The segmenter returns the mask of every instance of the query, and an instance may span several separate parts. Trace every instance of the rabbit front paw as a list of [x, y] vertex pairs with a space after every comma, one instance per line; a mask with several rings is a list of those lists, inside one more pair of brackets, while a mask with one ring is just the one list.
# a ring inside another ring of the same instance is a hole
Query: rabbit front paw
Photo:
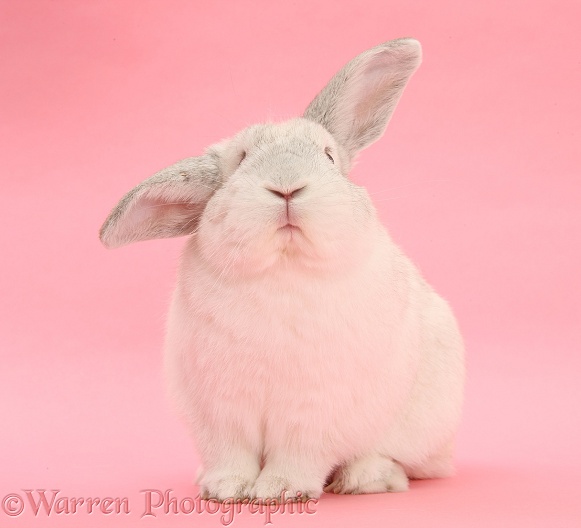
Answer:
[[305, 501], [319, 498], [322, 492], [322, 484], [315, 479], [296, 478], [291, 476], [273, 473], [269, 471], [263, 471], [258, 478], [251, 492], [252, 499], [260, 501], [273, 500], [282, 502], [289, 501]]
[[201, 490], [201, 497], [204, 499], [214, 499], [219, 501], [232, 500], [236, 501], [246, 499], [250, 497], [251, 491], [256, 479], [256, 474], [250, 474], [236, 473], [230, 474], [219, 472], [209, 472], [204, 475], [200, 482]]

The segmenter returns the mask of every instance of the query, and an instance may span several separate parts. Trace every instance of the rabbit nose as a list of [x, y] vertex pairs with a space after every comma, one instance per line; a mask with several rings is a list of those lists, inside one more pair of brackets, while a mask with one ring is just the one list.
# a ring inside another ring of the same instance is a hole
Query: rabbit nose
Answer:
[[292, 198], [297, 196], [306, 186], [306, 184], [303, 185], [290, 190], [281, 190], [274, 187], [275, 186], [267, 185], [264, 187], [271, 193], [288, 201]]

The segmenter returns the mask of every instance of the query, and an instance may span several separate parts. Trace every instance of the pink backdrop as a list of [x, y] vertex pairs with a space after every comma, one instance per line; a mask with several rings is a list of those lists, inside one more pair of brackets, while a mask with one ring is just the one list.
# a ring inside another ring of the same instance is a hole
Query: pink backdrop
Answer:
[[[198, 461], [185, 430], [170, 411], [160, 375], [163, 322], [182, 240], [149, 242], [114, 251], [103, 250], [96, 235], [101, 222], [122, 194], [150, 174], [255, 121], [296, 116], [338, 68], [358, 52], [393, 37], [414, 36], [424, 44], [424, 63], [409, 85], [385, 137], [362, 155], [353, 177], [369, 188], [392, 235], [417, 262], [428, 279], [454, 305], [467, 341], [469, 377], [464, 420], [458, 440], [458, 476], [449, 480], [416, 482], [405, 495], [323, 496], [314, 515], [275, 515], [276, 526], [574, 526], [580, 523], [581, 457], [579, 272], [581, 268], [580, 76], [579, 2], [519, 1], [286, 1], [3, 1], [0, 5], [0, 218], [0, 417], [0, 526], [112, 526], [221, 525], [218, 515], [163, 515], [144, 517], [144, 488], [174, 491], [178, 498], [197, 495], [191, 484]], [[59, 489], [67, 497], [129, 497], [131, 514], [103, 514], [35, 515], [27, 502], [23, 514], [9, 517], [24, 489]], [[235, 519], [234, 526], [261, 525], [264, 520], [245, 512]]]

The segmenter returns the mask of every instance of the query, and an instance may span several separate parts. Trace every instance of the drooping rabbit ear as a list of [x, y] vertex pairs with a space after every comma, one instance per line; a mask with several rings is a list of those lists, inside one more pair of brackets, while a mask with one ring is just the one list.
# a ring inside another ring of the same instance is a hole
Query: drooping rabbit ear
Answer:
[[207, 202], [221, 183], [219, 172], [217, 155], [208, 151], [204, 156], [188, 158], [162, 170], [140, 184], [124, 196], [110, 214], [100, 230], [100, 238], [103, 244], [110, 249], [134, 242], [150, 239], [175, 237], [190, 234], [195, 230]]
[[327, 128], [352, 157], [360, 150], [368, 146], [381, 137], [403, 91], [408, 80], [421, 62], [421, 46], [415, 39], [405, 38], [387, 42], [364, 52], [352, 60], [340, 70], [310, 104], [303, 116], [317, 122]]

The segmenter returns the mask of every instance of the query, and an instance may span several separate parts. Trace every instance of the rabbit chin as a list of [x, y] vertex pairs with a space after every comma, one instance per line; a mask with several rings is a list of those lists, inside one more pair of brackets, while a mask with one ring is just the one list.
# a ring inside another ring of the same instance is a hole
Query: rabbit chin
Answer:
[[249, 237], [242, 237], [244, 242], [232, 240], [227, 242], [223, 241], [216, 243], [215, 238], [197, 241], [197, 252], [215, 274], [223, 279], [227, 277], [256, 277], [266, 273], [271, 274], [291, 272], [295, 274], [313, 274], [332, 275], [346, 273], [361, 266], [371, 253], [376, 241], [377, 230], [368, 226], [365, 232], [347, 234], [346, 232], [314, 229], [310, 225], [297, 225], [277, 227], [273, 226]]

